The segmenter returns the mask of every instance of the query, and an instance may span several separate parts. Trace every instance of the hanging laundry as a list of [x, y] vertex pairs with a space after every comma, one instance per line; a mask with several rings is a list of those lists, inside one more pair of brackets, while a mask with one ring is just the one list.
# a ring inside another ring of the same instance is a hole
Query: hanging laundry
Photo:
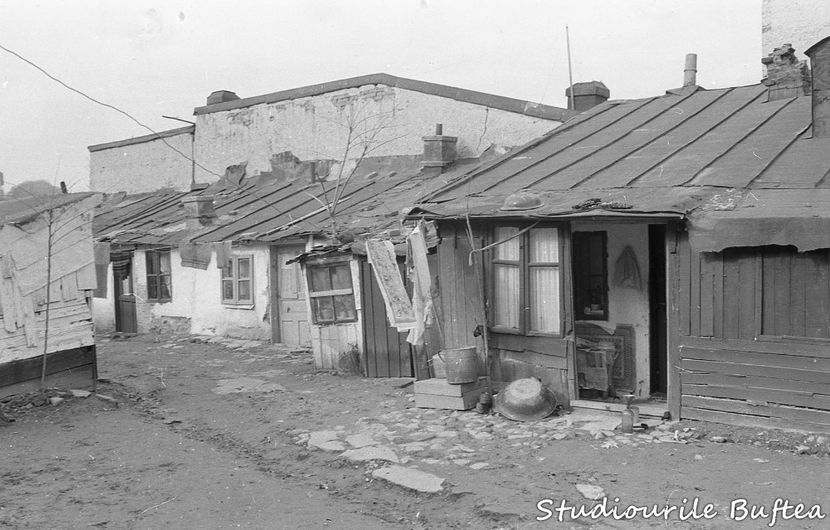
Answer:
[[231, 241], [225, 241], [223, 242], [218, 242], [213, 244], [213, 249], [216, 255], [216, 264], [218, 268], [222, 268], [226, 263], [231, 256]]
[[182, 267], [194, 268], [204, 270], [208, 268], [212, 254], [212, 245], [206, 244], [180, 243], [179, 249]]
[[400, 273], [395, 255], [393, 244], [389, 241], [383, 241], [375, 239], [366, 240], [367, 257], [376, 277], [386, 308], [387, 315], [390, 325], [401, 331], [407, 331], [415, 328], [415, 316]]
[[642, 289], [642, 282], [637, 258], [636, 254], [630, 246], [626, 246], [622, 251], [615, 263], [614, 284], [619, 287], [627, 287], [637, 289]]
[[430, 322], [433, 309], [433, 302], [431, 294], [431, 278], [427, 256], [427, 247], [425, 239], [423, 222], [420, 222], [408, 236], [408, 250], [412, 268], [413, 292], [412, 303], [415, 320], [415, 326], [408, 335], [407, 342], [417, 346], [423, 345], [425, 331]]

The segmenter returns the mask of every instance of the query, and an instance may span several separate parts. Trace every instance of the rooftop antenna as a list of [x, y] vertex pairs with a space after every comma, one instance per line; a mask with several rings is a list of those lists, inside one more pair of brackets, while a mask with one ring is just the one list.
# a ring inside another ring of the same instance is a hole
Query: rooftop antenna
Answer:
[[569, 93], [569, 110], [575, 110], [573, 83], [572, 72], [571, 55], [570, 48], [569, 29], [567, 24], [566, 27], [566, 39], [567, 53], [568, 63], [569, 85], [570, 88]]

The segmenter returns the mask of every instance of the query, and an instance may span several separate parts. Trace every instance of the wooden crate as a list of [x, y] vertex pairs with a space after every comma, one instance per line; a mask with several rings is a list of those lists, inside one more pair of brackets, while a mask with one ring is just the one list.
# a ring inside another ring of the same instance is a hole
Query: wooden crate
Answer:
[[480, 377], [476, 382], [460, 384], [450, 384], [444, 379], [435, 378], [417, 381], [414, 385], [416, 407], [457, 410], [468, 410], [474, 408], [481, 393], [486, 390], [486, 377]]

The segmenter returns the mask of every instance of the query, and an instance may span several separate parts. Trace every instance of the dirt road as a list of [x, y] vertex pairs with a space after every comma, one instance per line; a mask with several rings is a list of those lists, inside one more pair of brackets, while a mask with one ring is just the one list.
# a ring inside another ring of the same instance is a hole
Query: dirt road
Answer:
[[[16, 422], [0, 426], [0, 527], [19, 528], [444, 528], [641, 528], [646, 527], [731, 528], [746, 508], [745, 528], [765, 527], [776, 515], [775, 528], [825, 528], [830, 502], [828, 439], [799, 433], [728, 428], [695, 423], [657, 425], [647, 434], [625, 436], [613, 430], [615, 418], [578, 413], [524, 425], [493, 416], [412, 408], [412, 388], [403, 380], [374, 380], [315, 371], [307, 353], [246, 341], [141, 337], [99, 342], [99, 393], [118, 402], [51, 391], [48, 395], [65, 398], [56, 404], [28, 407], [24, 400], [6, 402], [2, 409]], [[618, 512], [653, 505], [675, 507], [669, 517], [636, 515], [632, 520], [615, 520], [613, 515], [570, 513], [568, 508], [589, 510], [602, 503]], [[803, 503], [813, 516], [783, 521], [779, 502]], [[678, 517], [681, 507], [689, 516], [685, 522]], [[422, 492], [437, 485], [437, 493]]]

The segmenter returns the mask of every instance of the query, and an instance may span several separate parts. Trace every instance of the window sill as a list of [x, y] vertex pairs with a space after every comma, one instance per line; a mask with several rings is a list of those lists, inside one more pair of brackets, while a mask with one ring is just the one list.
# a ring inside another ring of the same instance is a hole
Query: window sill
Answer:
[[148, 304], [149, 303], [158, 304], [172, 303], [172, 298], [168, 298], [170, 299], [147, 299]]
[[238, 304], [223, 302], [223, 306], [225, 309], [244, 310], [250, 310], [254, 309], [255, 305], [253, 304]]
[[318, 327], [326, 327], [342, 325], [354, 324], [357, 322], [357, 318], [352, 320], [345, 320], [333, 322], [312, 322], [312, 324]]

